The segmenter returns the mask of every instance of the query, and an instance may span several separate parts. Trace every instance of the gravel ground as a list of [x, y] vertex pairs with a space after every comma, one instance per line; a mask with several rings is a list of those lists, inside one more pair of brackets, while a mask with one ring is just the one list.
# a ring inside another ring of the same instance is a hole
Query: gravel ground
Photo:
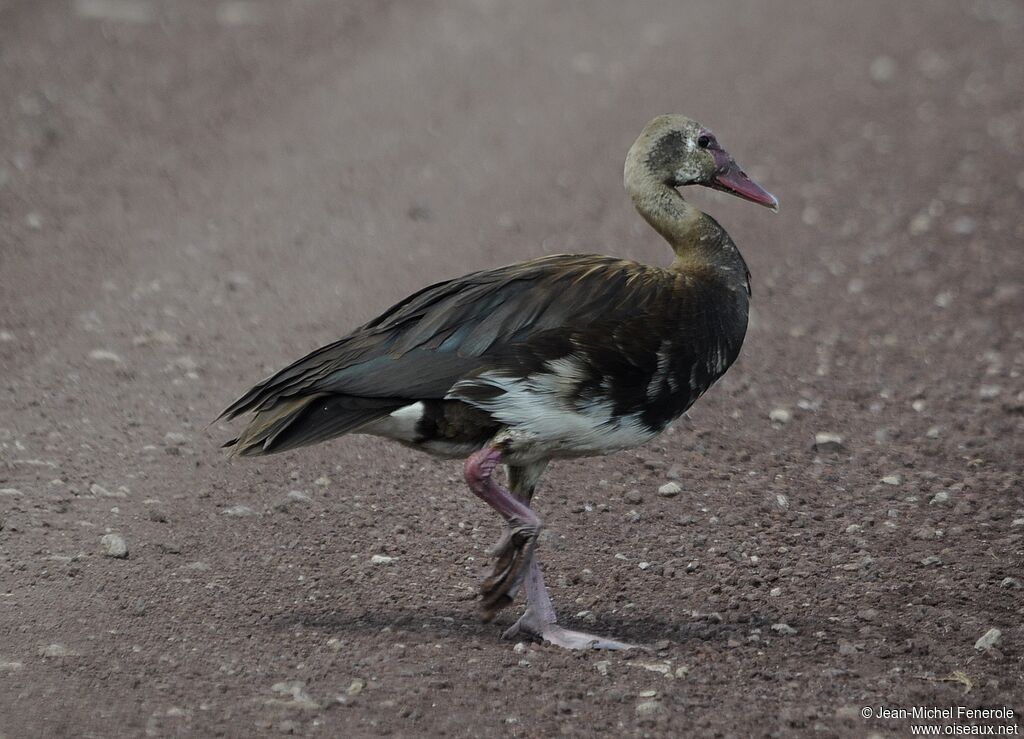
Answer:
[[[1024, 501], [1020, 482], [1024, 456], [1024, 217], [1024, 9], [1019, 2], [496, 2], [0, 0], [0, 736], [686, 736], [907, 736], [912, 719], [861, 716], [862, 707], [1010, 707], [1018, 717], [980, 722], [1013, 727], [1024, 709]], [[634, 212], [621, 189], [622, 156], [650, 116], [678, 111], [701, 120], [783, 204], [780, 215], [710, 192], [693, 196], [729, 229], [752, 266], [755, 314], [740, 363], [664, 437], [633, 453], [554, 465], [537, 498], [548, 526], [542, 560], [565, 623], [651, 645], [649, 654], [571, 653], [498, 639], [514, 613], [481, 625], [473, 601], [498, 527], [494, 516], [463, 488], [459, 467], [363, 436], [253, 462], [227, 463], [217, 448], [231, 429], [207, 425], [223, 406], [265, 373], [350, 329], [426, 282], [548, 253], [595, 250], [665, 264], [670, 253]]]

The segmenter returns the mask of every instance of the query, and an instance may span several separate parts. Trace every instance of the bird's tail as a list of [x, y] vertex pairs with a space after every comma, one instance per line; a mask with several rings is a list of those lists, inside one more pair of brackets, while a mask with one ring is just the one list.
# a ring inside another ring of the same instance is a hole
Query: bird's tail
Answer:
[[350, 432], [407, 404], [409, 400], [388, 398], [369, 398], [322, 393], [313, 395], [281, 399], [268, 408], [258, 411], [238, 437], [222, 445], [230, 450], [231, 456], [257, 456], [281, 452], [332, 438]]

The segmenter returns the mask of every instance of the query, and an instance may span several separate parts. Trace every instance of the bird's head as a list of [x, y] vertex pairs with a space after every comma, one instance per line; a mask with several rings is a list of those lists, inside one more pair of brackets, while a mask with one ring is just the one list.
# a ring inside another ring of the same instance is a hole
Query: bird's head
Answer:
[[625, 179], [628, 190], [637, 181], [653, 179], [672, 188], [690, 185], [701, 185], [732, 194], [777, 211], [778, 207], [777, 199], [748, 177], [731, 156], [719, 143], [712, 132], [697, 122], [678, 114], [658, 116], [647, 125], [631, 148], [626, 160]]

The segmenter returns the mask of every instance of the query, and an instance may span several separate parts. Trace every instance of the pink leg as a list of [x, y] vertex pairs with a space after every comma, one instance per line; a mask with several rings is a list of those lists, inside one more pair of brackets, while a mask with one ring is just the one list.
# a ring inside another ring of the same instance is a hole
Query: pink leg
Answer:
[[630, 649], [633, 645], [563, 628], [557, 624], [557, 618], [536, 559], [535, 550], [536, 540], [541, 528], [541, 521], [528, 506], [537, 479], [547, 463], [543, 462], [531, 469], [509, 468], [514, 496], [492, 480], [492, 474], [501, 458], [501, 451], [488, 446], [468, 458], [465, 464], [465, 477], [471, 490], [501, 514], [507, 523], [506, 534], [497, 547], [497, 559], [493, 573], [484, 583], [482, 589], [485, 620], [490, 620], [498, 610], [512, 603], [524, 580], [527, 592], [527, 610], [514, 625], [503, 634], [507, 639], [521, 634], [540, 638], [561, 647], [571, 649]]
[[497, 511], [506, 521], [511, 533], [509, 545], [503, 548], [495, 564], [493, 572], [484, 582], [482, 588], [482, 603], [485, 621], [491, 620], [498, 611], [512, 603], [526, 577], [538, 535], [541, 529], [541, 521], [529, 507], [512, 496], [503, 487], [493, 480], [493, 472], [501, 457], [501, 451], [492, 447], [486, 447], [468, 457], [464, 466], [465, 479], [472, 492]]

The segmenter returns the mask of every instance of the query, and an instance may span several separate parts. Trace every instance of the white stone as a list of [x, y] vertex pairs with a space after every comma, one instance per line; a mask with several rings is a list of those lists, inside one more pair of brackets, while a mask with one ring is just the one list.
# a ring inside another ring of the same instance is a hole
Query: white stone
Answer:
[[105, 349], [93, 349], [88, 355], [91, 360], [98, 361], [115, 363], [119, 364], [123, 362], [122, 358], [115, 352]]
[[816, 451], [829, 452], [839, 452], [844, 449], [843, 438], [838, 434], [831, 432], [817, 432], [815, 435], [814, 447]]
[[682, 486], [677, 482], [671, 481], [658, 488], [658, 493], [660, 496], [669, 498], [674, 497], [682, 491]]
[[990, 628], [985, 634], [976, 641], [974, 648], [979, 651], [985, 651], [996, 647], [1001, 641], [1002, 633], [1000, 629], [996, 628]]
[[39, 655], [46, 658], [59, 658], [79, 656], [79, 653], [59, 643], [54, 643], [39, 648]]
[[255, 511], [251, 508], [245, 505], [240, 504], [227, 508], [222, 511], [223, 515], [234, 517], [242, 517], [255, 515]]
[[1002, 391], [1001, 386], [991, 385], [982, 385], [979, 389], [979, 398], [983, 400], [990, 400], [999, 396]]
[[885, 55], [881, 55], [872, 60], [869, 67], [869, 73], [872, 79], [878, 82], [889, 82], [895, 75], [898, 68], [897, 62], [891, 57]]
[[123, 537], [118, 534], [112, 533], [101, 537], [100, 541], [104, 556], [120, 559], [124, 559], [128, 557], [128, 547]]

